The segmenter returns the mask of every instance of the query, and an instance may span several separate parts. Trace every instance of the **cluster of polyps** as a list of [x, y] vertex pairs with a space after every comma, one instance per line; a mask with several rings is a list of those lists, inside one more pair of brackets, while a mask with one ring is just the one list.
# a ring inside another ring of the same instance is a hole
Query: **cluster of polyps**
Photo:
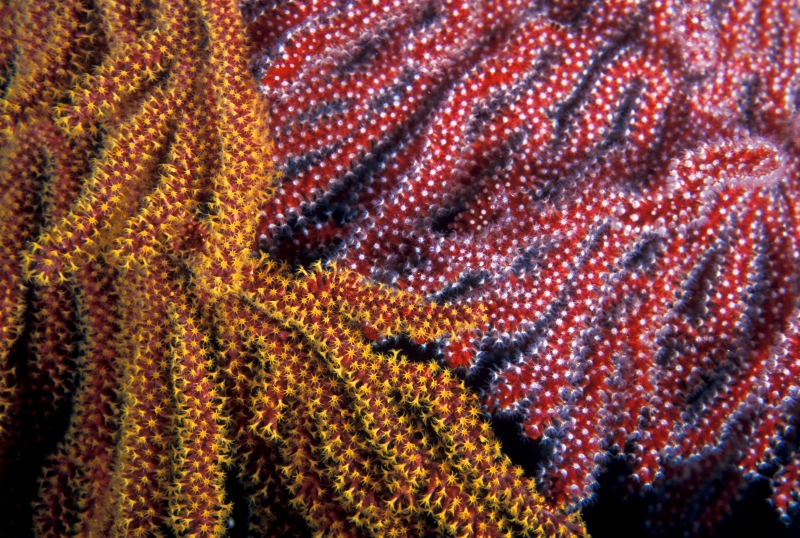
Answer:
[[[375, 6], [357, 2], [341, 8], [300, 3], [255, 19], [250, 28], [259, 44], [256, 57], [272, 107], [276, 165], [283, 171], [278, 218], [261, 221], [260, 246], [279, 256], [304, 262], [331, 256], [377, 280], [430, 295], [433, 300], [482, 303], [490, 321], [475, 341], [472, 360], [451, 359], [481, 391], [488, 410], [517, 413], [530, 437], [547, 437], [556, 449], [543, 481], [554, 498], [585, 499], [608, 452], [632, 447], [635, 472], [643, 483], [653, 482], [664, 467], [715, 447], [744, 453], [734, 464], [749, 472], [775, 456], [769, 442], [795, 450], [781, 430], [792, 421], [798, 356], [793, 334], [796, 329], [798, 152], [792, 141], [797, 124], [794, 100], [800, 57], [797, 14], [781, 2], [734, 1], [722, 8], [701, 2], [672, 0], [642, 5], [619, 1], [596, 3], [550, 2], [521, 9], [512, 1], [475, 5], [444, 1]], [[796, 483], [791, 466], [779, 479], [778, 506], [784, 508]]]
[[[253, 249], [257, 217], [276, 185], [263, 101], [246, 67], [245, 38], [237, 3], [226, 0], [143, 2], [107, 1], [97, 10], [78, 0], [9, 3], [0, 9], [0, 245], [0, 488], [0, 515], [8, 534], [30, 534], [32, 507], [34, 532], [45, 537], [72, 535], [222, 537], [230, 529], [232, 504], [241, 502], [255, 531], [265, 535], [301, 535], [311, 530], [333, 536], [413, 536], [437, 533], [460, 536], [584, 536], [578, 514], [548, 507], [530, 479], [503, 454], [473, 394], [446, 367], [408, 362], [399, 352], [379, 353], [387, 340], [402, 335], [421, 345], [469, 332], [482, 317], [482, 306], [445, 306], [368, 281], [356, 273], [319, 264], [298, 274]], [[230, 498], [225, 479], [237, 468], [242, 497]], [[62, 431], [53, 416], [70, 418]]]

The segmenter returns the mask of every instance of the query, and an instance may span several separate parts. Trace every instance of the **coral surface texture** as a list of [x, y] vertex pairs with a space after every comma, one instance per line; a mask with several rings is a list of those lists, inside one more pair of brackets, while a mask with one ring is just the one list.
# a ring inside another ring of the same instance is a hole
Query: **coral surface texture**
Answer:
[[635, 527], [639, 536], [728, 536], [739, 506], [765, 535], [797, 529], [800, 466], [800, 2], [784, 0], [0, 0], [0, 533], [16, 537], [517, 536], [578, 537]]

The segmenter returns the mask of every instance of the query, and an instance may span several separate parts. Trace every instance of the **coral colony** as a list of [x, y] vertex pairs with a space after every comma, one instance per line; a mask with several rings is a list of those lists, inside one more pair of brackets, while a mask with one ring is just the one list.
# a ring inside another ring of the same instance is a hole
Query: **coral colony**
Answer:
[[[790, 515], [798, 498], [800, 397], [800, 244], [800, 5], [787, 0], [532, 0], [460, 1], [0, 0], [0, 491], [0, 514], [10, 535], [218, 537], [235, 532], [242, 536], [585, 536], [581, 513], [613, 460], [625, 462], [630, 495], [651, 491], [660, 499], [648, 525], [655, 532], [681, 522], [693, 536], [714, 532], [749, 483], [768, 482], [777, 514]], [[513, 422], [541, 455], [534, 473], [512, 463], [493, 430], [503, 420]]]
[[375, 283], [333, 262], [291, 271], [280, 261], [254, 249], [258, 216], [279, 181], [271, 160], [265, 105], [247, 65], [249, 56], [239, 6], [228, 1], [98, 2], [95, 6], [59, 1], [3, 4], [2, 237], [3, 244], [2, 361], [2, 479], [5, 529], [25, 529], [14, 503], [22, 504], [18, 465], [25, 435], [45, 437], [57, 411], [67, 405], [68, 427], [39, 472], [32, 528], [37, 536], [223, 536], [231, 522], [232, 503], [225, 490], [227, 472], [244, 488], [251, 520], [238, 523], [258, 535], [415, 536], [433, 530], [445, 534], [496, 536], [518, 534], [572, 536], [585, 534], [577, 516], [545, 502], [530, 479], [504, 455], [473, 394], [448, 370], [434, 363], [412, 363], [397, 350], [375, 351], [371, 342], [403, 335], [415, 343], [437, 342], [486, 322], [481, 305], [448, 306]]
[[[283, 183], [267, 206], [260, 233], [261, 247], [280, 259], [333, 259], [374, 280], [426, 295], [435, 302], [484, 305], [490, 322], [445, 356], [450, 367], [461, 368], [489, 411], [517, 416], [531, 439], [546, 438], [553, 452], [541, 481], [548, 501], [575, 503], [590, 496], [608, 452], [629, 452], [636, 479], [643, 485], [687, 467], [729, 464], [753, 473], [760, 462], [789, 463], [796, 444], [793, 424], [797, 410], [797, 269], [798, 89], [800, 85], [800, 13], [793, 2], [507, 2], [481, 3], [404, 3], [388, 8], [367, 2], [338, 9], [312, 4], [291, 4], [262, 12], [250, 26], [269, 101], [275, 161]], [[774, 478], [774, 503], [785, 511], [798, 481], [798, 467], [788, 464]], [[731, 500], [722, 493], [707, 509], [722, 512]]]

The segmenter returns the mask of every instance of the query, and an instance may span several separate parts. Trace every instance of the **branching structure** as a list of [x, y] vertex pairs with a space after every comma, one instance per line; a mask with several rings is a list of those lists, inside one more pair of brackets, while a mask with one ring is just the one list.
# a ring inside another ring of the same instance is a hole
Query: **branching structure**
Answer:
[[3, 244], [0, 370], [0, 469], [5, 529], [18, 529], [14, 492], [17, 447], [27, 432], [48, 430], [50, 416], [70, 411], [68, 430], [42, 469], [33, 525], [37, 536], [223, 536], [233, 507], [225, 491], [226, 472], [239, 478], [249, 503], [252, 536], [286, 536], [308, 532], [330, 536], [501, 535], [582, 536], [581, 521], [545, 504], [535, 487], [502, 453], [472, 393], [447, 370], [433, 363], [411, 363], [398, 352], [378, 353], [373, 343], [402, 335], [418, 343], [445, 343], [485, 322], [482, 306], [444, 306], [369, 282], [350, 270], [319, 264], [297, 274], [254, 249], [259, 214], [276, 185], [264, 104], [247, 69], [249, 51], [237, 4], [225, 0], [101, 1], [90, 4], [79, 1], [3, 2], [0, 48], [2, 146], [0, 150], [0, 240]]
[[312, 2], [283, 2], [264, 10], [252, 2], [249, 32], [261, 46], [253, 56], [271, 105], [270, 122], [282, 184], [266, 206], [259, 232], [261, 249], [279, 258], [304, 263], [331, 258], [377, 280], [445, 302], [485, 305], [490, 326], [449, 360], [463, 372], [489, 411], [517, 416], [529, 438], [543, 440], [554, 451], [542, 478], [550, 500], [575, 502], [590, 497], [609, 454], [625, 454], [639, 483], [682, 481], [680, 498], [664, 518], [683, 517], [680, 503], [696, 494], [705, 513], [692, 512], [686, 525], [715, 521], [728, 510], [745, 474], [768, 468], [779, 510], [797, 500], [798, 320], [798, 239], [800, 24], [796, 3], [776, 1], [725, 0], [441, 2], [319, 4]]

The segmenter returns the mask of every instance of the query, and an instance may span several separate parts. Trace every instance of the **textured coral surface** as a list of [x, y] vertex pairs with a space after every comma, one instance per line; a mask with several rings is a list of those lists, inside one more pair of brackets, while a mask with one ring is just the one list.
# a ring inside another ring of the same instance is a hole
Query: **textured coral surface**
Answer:
[[449, 370], [433, 362], [410, 362], [400, 348], [443, 343], [487, 321], [481, 305], [448, 306], [372, 282], [332, 262], [293, 270], [255, 248], [259, 214], [279, 181], [274, 169], [264, 101], [248, 68], [249, 48], [238, 4], [227, 0], [21, 1], [1, 2], [0, 67], [0, 244], [0, 494], [1, 534], [52, 537], [160, 536], [213, 537], [235, 532], [252, 536], [584, 536], [579, 517], [543, 500], [533, 480], [503, 454], [474, 394]]
[[[798, 211], [800, 207], [800, 10], [793, 0], [539, 0], [456, 1], [0, 0], [0, 505], [4, 532], [13, 536], [417, 536], [569, 536], [586, 534], [577, 512], [609, 476], [620, 477], [629, 499], [652, 498], [647, 532], [696, 536], [715, 532], [743, 492], [762, 485], [778, 513], [791, 516], [797, 501], [800, 346]], [[536, 461], [526, 469], [512, 463], [495, 434], [505, 424]]]
[[681, 493], [661, 502], [662, 518], [683, 518], [693, 534], [726, 514], [745, 483], [759, 474], [773, 486], [772, 501], [783, 514], [796, 499], [799, 472], [796, 463], [800, 357], [798, 298], [798, 210], [800, 179], [800, 13], [796, 1], [615, 0], [456, 2], [434, 0], [378, 3], [252, 2], [248, 29], [256, 45], [253, 61], [270, 104], [275, 164], [283, 175], [276, 195], [266, 205], [259, 231], [260, 248], [283, 260], [304, 263], [331, 258], [380, 282], [423, 294], [436, 302], [484, 306], [490, 322], [471, 339], [455, 340], [446, 358], [496, 417], [512, 416], [545, 453], [542, 486], [549, 501], [573, 503], [591, 497], [611, 455], [623, 456], [637, 485], [669, 486]]

